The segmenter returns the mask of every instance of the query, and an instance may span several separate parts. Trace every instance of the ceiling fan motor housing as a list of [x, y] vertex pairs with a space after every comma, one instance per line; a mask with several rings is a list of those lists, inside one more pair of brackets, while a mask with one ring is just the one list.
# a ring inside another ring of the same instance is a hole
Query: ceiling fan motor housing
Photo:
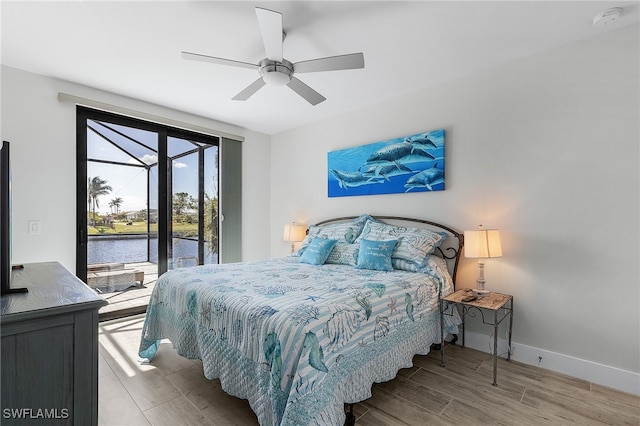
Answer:
[[276, 86], [283, 86], [289, 83], [293, 74], [293, 64], [290, 62], [284, 59], [280, 62], [267, 59], [263, 59], [259, 64], [260, 68], [259, 71], [265, 83]]

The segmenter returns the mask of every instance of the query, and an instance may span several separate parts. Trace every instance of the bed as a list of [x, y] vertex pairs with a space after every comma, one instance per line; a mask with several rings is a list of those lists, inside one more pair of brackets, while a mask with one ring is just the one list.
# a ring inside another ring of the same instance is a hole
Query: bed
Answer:
[[[140, 344], [139, 356], [152, 363], [161, 339], [169, 339], [179, 354], [187, 358], [202, 360], [205, 377], [219, 380], [226, 393], [248, 400], [261, 425], [334, 425], [353, 424], [353, 415], [345, 412], [345, 406], [370, 398], [372, 384], [393, 379], [399, 369], [411, 367], [414, 354], [427, 354], [432, 346], [441, 342], [441, 328], [438, 310], [439, 298], [454, 291], [455, 276], [463, 242], [462, 235], [451, 228], [430, 221], [390, 216], [377, 217], [362, 215], [322, 221], [310, 227], [299, 251], [288, 257], [264, 261], [202, 266], [169, 271], [160, 277], [150, 298]], [[444, 332], [454, 334], [460, 321], [455, 310], [445, 317]]]

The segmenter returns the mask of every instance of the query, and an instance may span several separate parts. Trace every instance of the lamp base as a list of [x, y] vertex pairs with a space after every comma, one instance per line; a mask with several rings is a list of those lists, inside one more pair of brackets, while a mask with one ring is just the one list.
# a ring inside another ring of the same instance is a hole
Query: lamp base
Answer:
[[478, 297], [485, 297], [491, 292], [488, 290], [481, 289], [483, 290], [477, 289], [473, 289], [473, 293]]

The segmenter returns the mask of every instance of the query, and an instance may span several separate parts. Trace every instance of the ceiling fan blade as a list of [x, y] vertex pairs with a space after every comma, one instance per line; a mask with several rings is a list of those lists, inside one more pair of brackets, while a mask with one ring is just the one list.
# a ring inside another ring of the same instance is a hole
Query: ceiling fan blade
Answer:
[[266, 53], [268, 59], [279, 62], [283, 61], [283, 18], [281, 13], [261, 8], [255, 8], [256, 13]]
[[316, 59], [298, 62], [293, 64], [295, 73], [302, 73], [326, 71], [356, 69], [364, 68], [364, 57], [363, 53], [353, 53], [355, 54], [350, 54]]
[[238, 61], [215, 57], [199, 54], [187, 52], [182, 51], [182, 59], [213, 63], [221, 65], [226, 65], [245, 68], [254, 69], [258, 69], [260, 65]]
[[295, 77], [292, 77], [290, 81], [287, 85], [295, 92], [306, 100], [312, 105], [316, 105], [326, 100], [326, 98], [301, 81]]
[[236, 100], [245, 101], [254, 94], [261, 88], [265, 85], [265, 83], [262, 78], [259, 78], [231, 99]]

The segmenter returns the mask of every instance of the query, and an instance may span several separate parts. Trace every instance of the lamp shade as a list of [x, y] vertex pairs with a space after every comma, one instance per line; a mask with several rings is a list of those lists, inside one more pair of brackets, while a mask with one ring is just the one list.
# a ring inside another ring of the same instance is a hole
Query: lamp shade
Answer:
[[293, 242], [298, 242], [303, 241], [306, 235], [306, 227], [302, 225], [287, 224], [284, 226], [283, 239], [284, 241]]
[[502, 257], [502, 252], [499, 230], [495, 229], [483, 229], [481, 224], [479, 230], [464, 231], [464, 243], [465, 257], [470, 258], [487, 258]]

